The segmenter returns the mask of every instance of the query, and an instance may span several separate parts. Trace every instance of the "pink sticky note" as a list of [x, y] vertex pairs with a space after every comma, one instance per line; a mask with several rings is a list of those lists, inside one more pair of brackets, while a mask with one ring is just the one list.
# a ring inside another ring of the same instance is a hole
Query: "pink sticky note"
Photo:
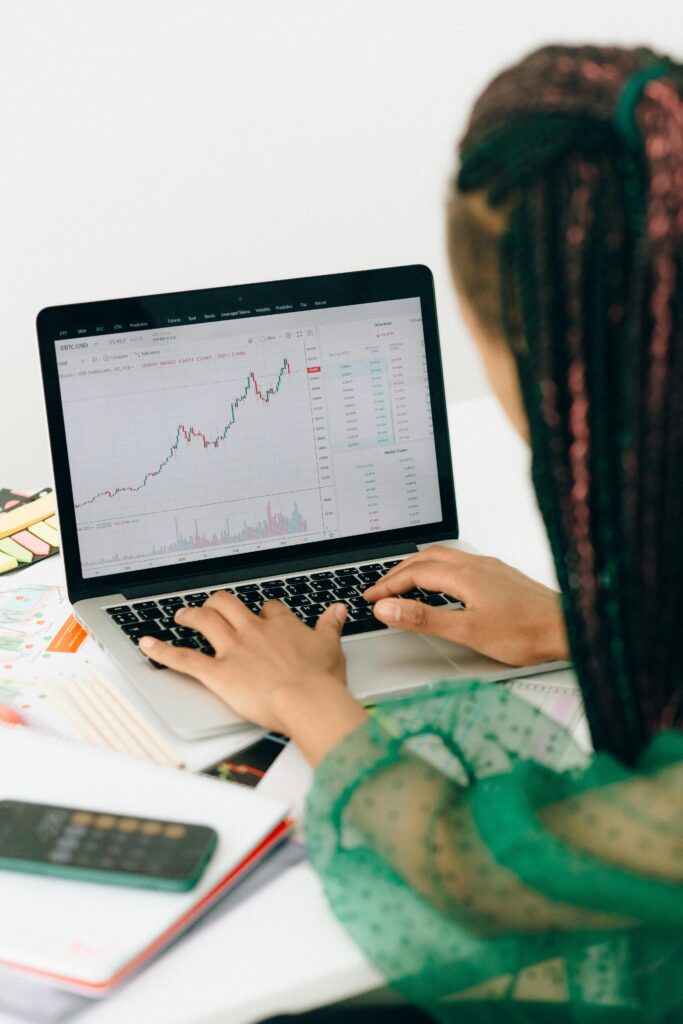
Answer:
[[32, 534], [27, 530], [22, 530], [12, 536], [12, 539], [27, 549], [35, 555], [39, 556], [48, 555], [51, 549], [48, 544]]

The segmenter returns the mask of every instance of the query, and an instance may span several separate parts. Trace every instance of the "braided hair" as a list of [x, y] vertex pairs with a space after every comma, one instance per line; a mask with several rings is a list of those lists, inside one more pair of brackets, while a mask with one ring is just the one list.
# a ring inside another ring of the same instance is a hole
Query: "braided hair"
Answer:
[[530, 425], [534, 483], [554, 554], [571, 650], [584, 698], [594, 746], [632, 764], [653, 734], [670, 727], [683, 728], [683, 677], [680, 652], [683, 637], [683, 75], [682, 68], [644, 48], [545, 47], [497, 77], [478, 100], [460, 148], [461, 163], [450, 205], [450, 244], [454, 276], [484, 324], [505, 336], [514, 351]]

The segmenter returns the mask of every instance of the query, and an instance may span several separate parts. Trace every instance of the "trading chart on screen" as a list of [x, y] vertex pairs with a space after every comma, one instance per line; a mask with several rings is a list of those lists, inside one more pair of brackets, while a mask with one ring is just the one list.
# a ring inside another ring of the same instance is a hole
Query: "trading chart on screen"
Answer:
[[200, 323], [99, 335], [56, 348], [83, 574], [92, 576], [394, 529], [441, 519], [441, 513], [420, 305], [416, 299], [284, 314], [228, 322]]

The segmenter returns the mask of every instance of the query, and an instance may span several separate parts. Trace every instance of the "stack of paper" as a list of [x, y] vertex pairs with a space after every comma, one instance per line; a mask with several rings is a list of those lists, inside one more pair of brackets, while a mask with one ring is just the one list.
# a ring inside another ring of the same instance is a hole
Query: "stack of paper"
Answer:
[[7, 729], [0, 744], [0, 799], [21, 799], [156, 818], [194, 822], [212, 826], [219, 833], [218, 849], [196, 889], [183, 893], [170, 893], [64, 880], [0, 870], [0, 966], [42, 978], [67, 989], [94, 996], [103, 995], [153, 957], [219, 899], [252, 866], [288, 832], [287, 803], [236, 785], [134, 760], [109, 751], [74, 745], [38, 735], [27, 729]]

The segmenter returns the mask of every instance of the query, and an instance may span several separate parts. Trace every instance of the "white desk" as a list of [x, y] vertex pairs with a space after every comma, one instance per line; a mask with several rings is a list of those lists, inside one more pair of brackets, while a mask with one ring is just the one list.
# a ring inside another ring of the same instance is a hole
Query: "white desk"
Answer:
[[[78, 1024], [148, 1024], [157, 1020], [169, 1024], [249, 1024], [276, 1012], [295, 1012], [365, 992], [382, 984], [382, 977], [367, 963], [329, 911], [316, 876], [305, 862], [282, 872], [231, 909], [216, 913], [143, 973], [109, 999], [78, 1015]], [[502, 558], [548, 584], [555, 580], [542, 523], [535, 504], [528, 473], [528, 453], [490, 397], [450, 408], [457, 500], [462, 536], [482, 551]], [[15, 1024], [16, 1018], [0, 1015], [0, 1024]]]

